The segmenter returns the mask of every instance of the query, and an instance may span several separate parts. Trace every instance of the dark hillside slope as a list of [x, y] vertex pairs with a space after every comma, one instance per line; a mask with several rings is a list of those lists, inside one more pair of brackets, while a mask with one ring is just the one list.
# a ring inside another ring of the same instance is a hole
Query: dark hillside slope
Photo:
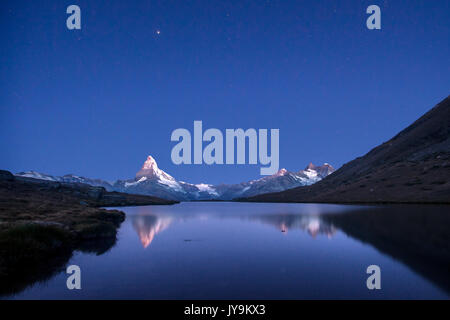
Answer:
[[346, 164], [332, 174], [312, 186], [296, 188], [282, 192], [266, 194], [239, 200], [246, 201], [271, 202], [329, 202], [342, 203], [346, 202], [387, 203], [450, 203], [450, 97], [449, 96], [404, 130], [388, 141], [373, 149], [369, 153]]

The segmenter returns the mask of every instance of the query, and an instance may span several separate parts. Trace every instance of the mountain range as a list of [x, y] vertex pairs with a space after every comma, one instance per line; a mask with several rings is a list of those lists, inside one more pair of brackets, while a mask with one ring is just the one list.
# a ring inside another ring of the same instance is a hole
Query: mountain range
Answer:
[[303, 170], [296, 172], [292, 172], [285, 169], [279, 170], [276, 174], [258, 179], [237, 184], [225, 184], [215, 185], [200, 183], [202, 184], [193, 184], [177, 180], [169, 174], [159, 168], [155, 160], [152, 156], [148, 156], [142, 167], [136, 174], [135, 178], [127, 180], [118, 180], [112, 183], [99, 179], [92, 179], [71, 174], [60, 176], [54, 176], [41, 173], [34, 171], [30, 171], [17, 173], [16, 176], [70, 183], [82, 183], [91, 185], [104, 187], [107, 191], [116, 191], [125, 193], [149, 195], [171, 200], [185, 201], [200, 200], [229, 200], [240, 197], [251, 197], [259, 194], [282, 191], [300, 186], [304, 186], [314, 184], [335, 171], [333, 167], [326, 163], [321, 166], [317, 166], [311, 163]]
[[408, 127], [386, 142], [376, 147], [365, 155], [347, 163], [331, 175], [313, 185], [298, 187], [284, 191], [260, 195], [240, 200], [245, 201], [268, 202], [283, 202], [370, 203], [450, 203], [450, 95]]

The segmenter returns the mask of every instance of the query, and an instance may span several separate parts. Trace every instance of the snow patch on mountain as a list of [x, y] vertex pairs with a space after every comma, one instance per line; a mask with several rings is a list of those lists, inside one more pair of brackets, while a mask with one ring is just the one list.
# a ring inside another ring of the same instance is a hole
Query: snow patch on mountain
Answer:
[[185, 193], [185, 192], [180, 184], [172, 178], [173, 179], [169, 179], [164, 176], [160, 176], [159, 178], [158, 176], [158, 183], [159, 183], [168, 187], [176, 191]]
[[215, 189], [213, 185], [208, 184], [204, 184], [202, 183], [200, 184], [195, 184], [195, 188], [196, 187], [202, 192], [206, 192], [212, 195], [219, 196], [219, 195]]
[[51, 181], [59, 181], [58, 178], [50, 175], [44, 174], [34, 171], [30, 170], [32, 171], [21, 172], [16, 174], [18, 176], [24, 177], [37, 179]]
[[142, 177], [138, 180], [134, 182], [125, 182], [125, 187], [135, 186], [135, 185], [139, 184], [139, 183], [147, 180], [147, 177], [143, 176], [145, 177]]

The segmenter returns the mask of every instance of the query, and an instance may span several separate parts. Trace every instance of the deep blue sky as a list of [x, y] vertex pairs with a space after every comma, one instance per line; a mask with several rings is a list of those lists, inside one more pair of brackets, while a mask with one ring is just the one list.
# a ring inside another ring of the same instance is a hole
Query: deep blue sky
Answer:
[[[385, 141], [415, 120], [450, 93], [450, 1], [360, 1], [301, 0], [289, 1], [122, 1], [71, 0], [67, 1], [14, 1], [0, 2], [0, 101], [1, 149], [0, 168], [13, 171], [34, 170], [56, 175], [71, 173], [110, 180], [133, 177], [149, 153], [155, 157], [160, 167], [180, 180], [198, 183], [239, 182], [259, 177], [260, 165], [222, 166], [173, 165], [170, 158], [172, 130], [182, 127], [193, 131], [193, 120], [202, 120], [205, 128], [280, 128], [280, 166], [292, 170], [302, 169], [311, 161], [318, 164], [328, 162], [338, 167]], [[378, 4], [382, 11], [382, 31], [370, 31], [365, 27], [367, 5]], [[72, 4], [81, 6], [82, 31], [71, 31], [66, 28], [66, 7]]]

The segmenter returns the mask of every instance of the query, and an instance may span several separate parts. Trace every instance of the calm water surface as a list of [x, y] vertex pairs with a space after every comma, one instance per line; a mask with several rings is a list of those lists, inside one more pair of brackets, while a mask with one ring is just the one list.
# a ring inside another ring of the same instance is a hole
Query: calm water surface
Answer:
[[[67, 275], [62, 271], [50, 279], [27, 288], [22, 292], [10, 298], [23, 299], [181, 299], [299, 299], [330, 298], [359, 298], [368, 299], [391, 298], [450, 298], [447, 291], [393, 256], [383, 253], [370, 244], [349, 236], [327, 219], [327, 215], [342, 214], [363, 211], [369, 207], [342, 205], [303, 204], [267, 204], [205, 202], [201, 203], [183, 203], [172, 206], [154, 206], [121, 208], [128, 216], [119, 231], [117, 243], [108, 251], [100, 255], [76, 252], [68, 263], [80, 266], [82, 274], [82, 289], [69, 291], [66, 287]], [[373, 264], [380, 266], [382, 274], [381, 290], [371, 291], [366, 288], [366, 267]]]

